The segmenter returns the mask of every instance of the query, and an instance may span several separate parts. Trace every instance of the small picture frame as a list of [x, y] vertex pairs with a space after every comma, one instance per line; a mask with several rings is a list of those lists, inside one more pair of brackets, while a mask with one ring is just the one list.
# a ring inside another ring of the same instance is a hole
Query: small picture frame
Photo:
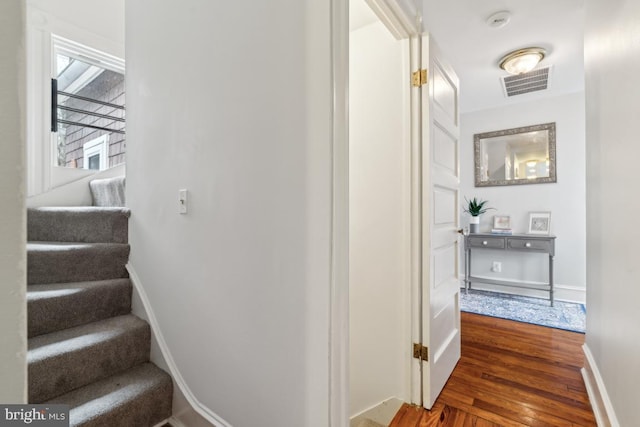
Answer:
[[511, 229], [511, 221], [510, 216], [502, 215], [495, 215], [493, 218], [493, 229], [504, 230]]
[[549, 235], [550, 231], [551, 212], [531, 212], [529, 215], [529, 226], [528, 233], [530, 234]]

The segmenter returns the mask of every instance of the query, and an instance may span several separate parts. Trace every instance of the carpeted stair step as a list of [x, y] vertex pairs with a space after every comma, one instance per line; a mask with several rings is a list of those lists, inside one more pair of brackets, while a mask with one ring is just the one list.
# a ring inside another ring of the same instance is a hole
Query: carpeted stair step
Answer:
[[27, 280], [28, 284], [40, 284], [103, 280], [127, 277], [126, 265], [130, 249], [128, 244], [116, 243], [77, 243], [55, 242], [28, 242], [27, 247], [27, 255], [28, 269]]
[[47, 402], [47, 404], [67, 404], [71, 406], [70, 417], [70, 426], [75, 427], [151, 427], [170, 417], [172, 408], [172, 394], [173, 390], [172, 381], [169, 375], [150, 363], [144, 363], [114, 376], [78, 389]]
[[[28, 319], [28, 353], [29, 403], [65, 403], [72, 406], [70, 426], [110, 427], [152, 427], [171, 417], [173, 385], [169, 375], [149, 362], [150, 344], [150, 327], [146, 322], [130, 314], [131, 308], [132, 287], [126, 268], [130, 249], [127, 241], [129, 210], [125, 208], [97, 207], [67, 207], [63, 208], [33, 208], [28, 211], [27, 277]], [[119, 183], [118, 192], [124, 188]]]
[[147, 323], [133, 315], [124, 315], [28, 339], [28, 353], [29, 403], [39, 403], [122, 371], [149, 360], [150, 342], [150, 329]]
[[127, 208], [117, 207], [47, 207], [45, 208], [29, 208], [27, 212], [28, 241], [51, 241], [101, 243], [128, 243], [128, 219], [131, 211]]
[[131, 302], [132, 286], [129, 279], [112, 279], [114, 280], [37, 285], [31, 285], [27, 287], [28, 320], [28, 333], [30, 338], [36, 336], [61, 330], [121, 315], [128, 314], [131, 310]]

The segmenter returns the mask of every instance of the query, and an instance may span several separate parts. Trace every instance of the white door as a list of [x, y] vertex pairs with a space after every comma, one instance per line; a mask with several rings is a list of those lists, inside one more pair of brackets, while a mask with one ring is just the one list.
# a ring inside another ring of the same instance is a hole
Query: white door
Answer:
[[420, 296], [421, 304], [420, 335], [423, 346], [428, 347], [428, 360], [419, 361], [422, 381], [421, 402], [424, 407], [431, 408], [441, 391], [460, 357], [460, 318], [459, 301], [460, 283], [458, 270], [459, 260], [459, 159], [459, 145], [458, 79], [454, 71], [444, 60], [434, 41], [425, 35], [421, 39], [420, 56], [421, 68], [427, 70], [427, 84], [420, 88], [420, 153], [420, 170], [421, 220], [420, 227], [421, 253]]

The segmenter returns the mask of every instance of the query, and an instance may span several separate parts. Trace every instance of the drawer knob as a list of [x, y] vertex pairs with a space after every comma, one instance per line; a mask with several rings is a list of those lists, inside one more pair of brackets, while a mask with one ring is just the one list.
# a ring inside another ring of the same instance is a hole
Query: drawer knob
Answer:
[[530, 242], [526, 242], [525, 245], [525, 247], [529, 248], [531, 247], [531, 243]]
[[482, 244], [486, 246], [487, 244], [488, 246], [488, 241], [484, 240], [486, 241], [483, 241]]

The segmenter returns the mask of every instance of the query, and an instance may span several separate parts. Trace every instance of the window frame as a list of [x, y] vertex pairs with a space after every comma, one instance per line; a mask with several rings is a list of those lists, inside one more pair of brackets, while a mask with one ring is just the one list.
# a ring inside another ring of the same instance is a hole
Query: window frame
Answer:
[[57, 78], [56, 57], [58, 53], [93, 65], [123, 74], [125, 74], [125, 61], [117, 57], [68, 39], [55, 34], [51, 34], [51, 78]]
[[26, 125], [27, 197], [39, 195], [71, 182], [93, 175], [98, 172], [89, 170], [57, 166], [57, 152], [56, 141], [51, 131], [51, 78], [56, 74], [54, 42], [73, 56], [81, 55], [80, 60], [87, 61], [86, 57], [100, 60], [99, 66], [125, 74], [125, 47], [123, 38], [109, 37], [90, 28], [73, 25], [48, 11], [37, 7], [29, 3], [26, 7], [26, 76], [27, 82], [26, 99], [27, 121]]
[[[118, 73], [124, 75], [125, 71], [125, 65], [123, 60], [114, 56], [52, 33], [51, 36], [51, 79], [58, 79], [58, 74], [57, 63], [58, 55], [62, 55], [94, 66], [106, 70], [110, 70]], [[73, 87], [64, 89], [68, 92], [78, 91], [91, 82], [101, 71], [81, 76], [81, 80], [75, 83]], [[58, 132], [51, 131], [51, 151], [57, 156], [52, 156], [51, 168], [67, 168], [58, 164], [57, 154]], [[107, 144], [105, 149], [107, 155], [103, 155], [101, 149], [100, 166], [100, 171], [108, 169], [109, 161], [108, 153], [109, 149]], [[101, 137], [98, 137], [83, 144], [83, 153], [86, 146], [93, 147]], [[85, 165], [89, 156], [83, 155], [83, 170], [90, 170]], [[58, 112], [53, 111], [53, 104], [51, 107], [51, 117]]]
[[97, 154], [99, 155], [99, 168], [97, 171], [107, 170], [109, 163], [109, 135], [105, 134], [83, 144], [83, 169], [88, 170], [95, 170], [93, 169], [89, 169], [89, 158]]

